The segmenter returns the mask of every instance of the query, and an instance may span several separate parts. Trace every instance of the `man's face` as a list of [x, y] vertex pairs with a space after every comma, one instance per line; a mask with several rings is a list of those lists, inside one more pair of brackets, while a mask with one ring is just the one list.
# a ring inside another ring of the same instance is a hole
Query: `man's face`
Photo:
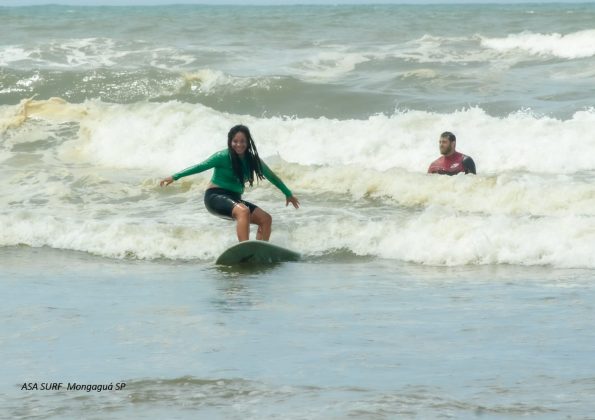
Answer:
[[455, 141], [451, 142], [448, 138], [442, 137], [439, 140], [439, 145], [440, 153], [445, 156], [451, 154], [454, 149]]

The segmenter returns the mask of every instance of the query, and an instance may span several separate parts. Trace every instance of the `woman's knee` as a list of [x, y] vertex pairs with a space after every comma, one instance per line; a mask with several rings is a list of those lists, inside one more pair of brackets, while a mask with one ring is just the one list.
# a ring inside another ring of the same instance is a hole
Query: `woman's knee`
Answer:
[[245, 219], [250, 218], [250, 212], [249, 208], [242, 204], [237, 204], [234, 208], [232, 212], [232, 216], [237, 219]]
[[272, 216], [269, 214], [263, 211], [262, 221], [262, 225], [268, 226], [272, 225]]
[[259, 208], [256, 208], [252, 214], [251, 219], [251, 223], [266, 227], [271, 225], [272, 223], [272, 219], [271, 215]]

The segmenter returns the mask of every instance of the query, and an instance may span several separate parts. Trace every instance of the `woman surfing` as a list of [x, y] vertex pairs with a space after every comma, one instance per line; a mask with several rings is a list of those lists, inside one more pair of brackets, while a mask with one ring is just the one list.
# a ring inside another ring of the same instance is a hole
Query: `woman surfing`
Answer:
[[237, 237], [240, 242], [249, 240], [250, 224], [258, 225], [256, 239], [268, 241], [271, 235], [272, 223], [272, 216], [255, 205], [241, 198], [246, 182], [252, 187], [255, 178], [259, 180], [266, 178], [286, 195], [286, 206], [290, 203], [297, 209], [299, 205], [299, 201], [277, 175], [260, 159], [254, 142], [248, 128], [243, 125], [235, 125], [228, 133], [227, 149], [217, 152], [204, 161], [165, 178], [160, 181], [160, 186], [166, 186], [183, 177], [199, 173], [214, 168], [213, 175], [204, 196], [204, 203], [209, 212], [220, 217], [236, 220]]

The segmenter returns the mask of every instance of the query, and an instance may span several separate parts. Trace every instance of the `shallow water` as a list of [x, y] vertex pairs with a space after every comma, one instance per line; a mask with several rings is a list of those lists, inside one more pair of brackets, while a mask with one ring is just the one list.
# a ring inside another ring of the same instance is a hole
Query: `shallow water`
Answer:
[[[592, 363], [595, 338], [592, 327], [594, 289], [592, 271], [533, 267], [497, 266], [447, 268], [400, 264], [385, 260], [317, 261], [282, 264], [268, 268], [223, 269], [204, 262], [143, 262], [117, 261], [50, 249], [9, 248], [0, 256], [3, 330], [1, 348], [5, 362], [1, 369], [3, 401], [0, 410], [12, 417], [82, 416], [92, 418], [167, 414], [170, 418], [212, 417], [223, 418], [343, 418], [347, 417], [382, 418], [395, 416], [473, 418], [512, 418], [520, 416], [588, 418], [594, 408], [591, 396], [595, 386], [595, 371]], [[89, 384], [127, 383], [122, 391], [21, 391], [23, 382], [55, 382]]]

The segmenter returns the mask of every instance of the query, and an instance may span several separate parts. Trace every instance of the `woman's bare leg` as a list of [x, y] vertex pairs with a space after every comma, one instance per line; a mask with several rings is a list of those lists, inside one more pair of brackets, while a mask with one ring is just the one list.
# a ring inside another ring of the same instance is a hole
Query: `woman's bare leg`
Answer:
[[236, 220], [237, 224], [236, 228], [237, 232], [238, 241], [240, 242], [248, 240], [250, 231], [249, 227], [251, 218], [249, 208], [243, 204], [238, 204], [233, 207], [232, 213], [232, 217]]
[[271, 215], [259, 208], [257, 208], [252, 212], [250, 220], [252, 224], [258, 225], [258, 227], [256, 239], [261, 240], [268, 241], [270, 237], [272, 229], [272, 219]]

